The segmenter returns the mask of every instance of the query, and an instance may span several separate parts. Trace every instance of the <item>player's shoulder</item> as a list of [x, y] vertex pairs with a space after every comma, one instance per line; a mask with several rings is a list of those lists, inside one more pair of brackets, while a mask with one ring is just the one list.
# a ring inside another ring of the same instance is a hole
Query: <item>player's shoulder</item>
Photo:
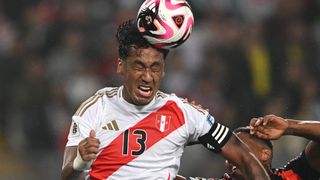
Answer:
[[104, 88], [103, 88], [99, 90], [94, 94], [96, 95], [101, 96], [105, 96], [104, 95], [108, 98], [111, 98], [117, 95], [118, 95], [120, 87], [106, 87]]
[[170, 93], [166, 93], [162, 91], [158, 91], [155, 96], [157, 98], [155, 99], [162, 100], [166, 100], [175, 99], [177, 97], [174, 93], [168, 94]]
[[208, 110], [209, 109], [204, 109], [202, 106], [194, 101], [187, 99], [189, 98], [185, 98], [175, 95], [177, 94], [172, 93], [170, 94], [159, 91], [157, 94], [157, 98], [161, 98], [167, 101], [174, 101], [176, 104], [184, 109], [191, 110], [195, 110], [204, 114], [207, 114]]
[[[88, 113], [90, 111], [99, 111], [99, 109], [103, 108], [103, 107], [105, 103], [106, 99], [115, 97], [118, 93], [119, 89], [119, 87], [106, 87], [99, 90], [93, 95], [84, 101], [82, 103], [78, 108], [74, 115], [75, 116], [79, 116], [81, 117]], [[105, 97], [107, 98], [104, 98]]]
[[176, 94], [172, 93], [167, 93], [160, 91], [159, 90], [156, 94], [156, 99], [160, 101], [172, 101], [178, 104], [183, 104], [182, 98], [178, 97]]
[[190, 110], [191, 108], [191, 110], [195, 110], [201, 113], [202, 114], [207, 114], [209, 111], [209, 109], [207, 109], [203, 108], [201, 104], [199, 104], [195, 101], [194, 100], [190, 100], [187, 98], [180, 98], [181, 102]]

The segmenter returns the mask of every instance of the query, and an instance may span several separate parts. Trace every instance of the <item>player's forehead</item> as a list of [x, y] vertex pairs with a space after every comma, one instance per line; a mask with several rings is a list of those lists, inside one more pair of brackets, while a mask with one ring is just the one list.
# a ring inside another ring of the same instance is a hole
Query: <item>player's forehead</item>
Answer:
[[146, 48], [132, 48], [134, 47], [130, 48], [130, 52], [128, 57], [127, 60], [132, 61], [137, 61], [135, 60], [141, 61], [147, 63], [152, 63], [156, 62], [160, 63], [164, 63], [164, 60], [163, 53], [162, 53], [158, 50], [154, 48], [150, 47]]

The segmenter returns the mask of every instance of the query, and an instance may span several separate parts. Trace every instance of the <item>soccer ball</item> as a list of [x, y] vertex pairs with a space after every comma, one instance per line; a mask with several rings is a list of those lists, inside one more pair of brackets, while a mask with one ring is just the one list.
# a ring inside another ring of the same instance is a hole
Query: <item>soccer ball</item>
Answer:
[[149, 43], [158, 48], [164, 49], [168, 49], [177, 47], [187, 40], [191, 33], [194, 23], [194, 19], [192, 11], [190, 6], [186, 0], [146, 0], [141, 6], [138, 13], [137, 18], [137, 25], [140, 32], [142, 33], [143, 37], [147, 39]]

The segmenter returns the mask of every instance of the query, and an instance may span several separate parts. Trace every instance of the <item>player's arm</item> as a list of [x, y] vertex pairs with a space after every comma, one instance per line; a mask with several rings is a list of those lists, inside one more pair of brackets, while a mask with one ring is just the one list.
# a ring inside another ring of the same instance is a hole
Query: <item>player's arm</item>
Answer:
[[303, 121], [291, 119], [286, 119], [273, 115], [267, 115], [262, 118], [254, 118], [251, 120], [250, 125], [252, 128], [252, 133], [257, 135], [258, 137], [268, 139], [278, 139], [284, 135], [292, 135], [306, 138], [311, 140], [305, 149], [305, 154], [310, 166], [317, 171], [320, 172], [320, 121]]
[[78, 146], [69, 146], [71, 147], [66, 147], [64, 152], [64, 156], [62, 170], [62, 174], [61, 172], [62, 178], [63, 180], [72, 179], [77, 179], [80, 175], [83, 172], [81, 171], [77, 171], [73, 169], [73, 161], [76, 157], [77, 153], [77, 150]]
[[225, 158], [234, 164], [246, 175], [245, 179], [252, 180], [261, 179], [270, 179], [267, 173], [261, 164], [256, 158], [250, 151], [246, 145], [238, 138], [236, 134], [232, 133], [228, 128], [216, 122], [212, 126], [208, 133], [203, 136], [199, 137], [199, 141], [207, 148], [219, 153]]
[[79, 177], [83, 170], [89, 169], [93, 160], [96, 158], [96, 154], [98, 153], [99, 149], [100, 142], [99, 141], [95, 136], [95, 131], [91, 129], [89, 137], [86, 138], [81, 141], [78, 146], [73, 146], [67, 147], [65, 148], [63, 164], [62, 169], [62, 173], [61, 175], [63, 180], [66, 180], [75, 179]]

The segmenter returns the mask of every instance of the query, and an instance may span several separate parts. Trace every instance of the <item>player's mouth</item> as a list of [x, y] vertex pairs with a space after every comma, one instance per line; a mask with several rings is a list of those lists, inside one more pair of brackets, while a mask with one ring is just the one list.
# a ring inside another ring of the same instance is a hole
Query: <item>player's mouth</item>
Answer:
[[235, 167], [234, 165], [231, 170], [233, 171], [231, 172], [235, 172], [237, 169], [236, 165]]
[[153, 93], [152, 88], [153, 87], [140, 85], [139, 87], [138, 85], [138, 92], [139, 96], [143, 97], [148, 98], [152, 97]]
[[238, 176], [238, 174], [237, 170], [238, 170], [236, 166], [233, 166], [231, 170], [230, 170], [228, 174], [232, 177], [234, 178]]

